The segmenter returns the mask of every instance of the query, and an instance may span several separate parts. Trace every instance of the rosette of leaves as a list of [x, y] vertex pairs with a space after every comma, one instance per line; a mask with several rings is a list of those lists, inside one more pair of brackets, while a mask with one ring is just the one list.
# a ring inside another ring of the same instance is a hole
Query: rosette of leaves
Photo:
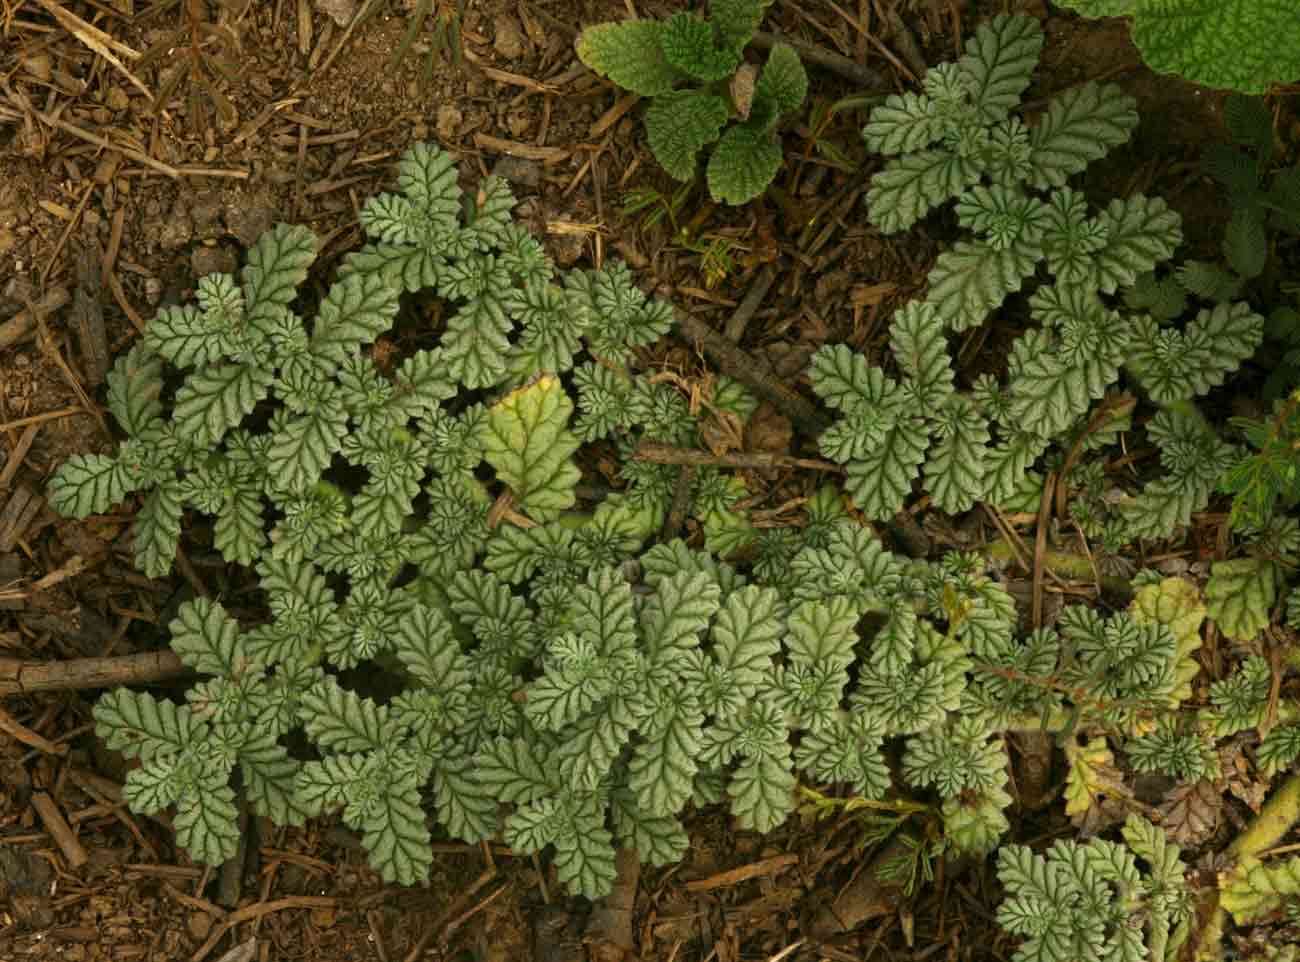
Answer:
[[1300, 21], [1290, 5], [1269, 0], [1062, 0], [1062, 5], [1090, 17], [1131, 16], [1133, 39], [1147, 64], [1156, 72], [1177, 74], [1194, 83], [1256, 94], [1265, 93], [1271, 85], [1291, 83], [1300, 78]]
[[172, 647], [184, 664], [206, 678], [188, 690], [184, 705], [121, 687], [103, 696], [94, 707], [95, 731], [107, 746], [141, 762], [127, 774], [123, 798], [137, 814], [153, 815], [175, 805], [176, 842], [200, 863], [217, 866], [235, 855], [240, 841], [239, 816], [231, 774], [238, 773], [240, 790], [254, 812], [282, 825], [302, 825], [308, 812], [295, 793], [294, 782], [300, 763], [290, 756], [281, 738], [296, 726], [299, 702], [322, 674], [308, 650], [309, 640], [298, 634], [295, 646], [284, 621], [277, 619], [275, 631], [285, 632], [276, 643], [263, 644], [243, 631], [220, 604], [202, 598], [182, 605], [170, 626]]
[[[1113, 85], [1085, 84], [1053, 98], [1035, 126], [1027, 126], [1015, 113], [1036, 67], [1044, 36], [1037, 20], [1027, 16], [999, 15], [982, 24], [968, 41], [961, 59], [931, 67], [923, 78], [921, 91], [893, 95], [871, 112], [863, 132], [868, 149], [891, 158], [873, 178], [867, 197], [870, 221], [887, 234], [905, 230], [941, 204], [962, 197], [978, 185], [1003, 187], [999, 209], [984, 211], [982, 221], [992, 229], [1005, 220], [1017, 221], [1035, 207], [1024, 198], [1027, 191], [1053, 191], [1128, 139], [1138, 120], [1134, 101]], [[1105, 234], [1075, 226], [1072, 240], [1097, 252], [1107, 240]], [[1004, 274], [1015, 266], [1009, 253], [1002, 258]], [[1018, 245], [1004, 242], [999, 249], [1010, 252]]]
[[[1161, 450], [1163, 472], [1119, 511], [1105, 506], [1080, 521], [1111, 548], [1139, 537], [1165, 537], [1204, 507], [1234, 454], [1189, 403], [1218, 385], [1257, 349], [1265, 321], [1245, 302], [1214, 301], [1183, 322], [1188, 300], [1153, 296], [1153, 270], [1167, 262], [1182, 239], [1180, 218], [1159, 198], [1114, 199], [1096, 214], [1066, 180], [1126, 138], [1137, 121], [1132, 100], [1113, 87], [1083, 86], [1052, 102], [1032, 132], [1010, 113], [1029, 81], [1042, 40], [1036, 20], [1003, 16], [981, 26], [958, 63], [939, 65], [926, 76], [925, 93], [897, 95], [873, 112], [865, 130], [869, 146], [892, 155], [868, 194], [873, 220], [886, 231], [902, 230], [937, 205], [956, 197], [957, 223], [975, 235], [938, 256], [925, 299], [905, 305], [890, 324], [894, 370], [872, 366], [843, 346], [825, 346], [812, 358], [812, 388], [841, 417], [819, 439], [824, 455], [846, 466], [848, 491], [869, 518], [886, 519], [902, 507], [918, 477], [937, 506], [953, 514], [980, 502], [1037, 504], [1035, 466], [1043, 456], [1061, 466], [1050, 448], [1096, 450], [1126, 429], [1133, 402], [1108, 393], [1126, 372], [1163, 411], [1148, 424], [1149, 435]], [[947, 337], [982, 323], [1045, 267], [1050, 280], [1036, 282], [1026, 298], [1032, 324], [1010, 345], [1004, 378], [986, 372], [966, 391], [957, 388]], [[1088, 486], [1087, 458], [1061, 484]]]
[[577, 42], [578, 56], [588, 67], [623, 88], [651, 100], [644, 117], [647, 140], [656, 159], [668, 174], [681, 182], [695, 179], [700, 152], [712, 146], [707, 166], [707, 181], [713, 200], [733, 205], [746, 203], [763, 193], [779, 171], [783, 157], [776, 130], [782, 118], [800, 108], [807, 94], [807, 78], [799, 56], [787, 44], [774, 44], [761, 70], [744, 62], [743, 53], [772, 0], [711, 0], [709, 19], [684, 11], [662, 21], [644, 20], [603, 23], [584, 29]]
[[1156, 962], [1173, 962], [1187, 938], [1192, 912], [1192, 898], [1179, 848], [1169, 842], [1163, 830], [1134, 814], [1123, 827], [1124, 845], [1095, 837], [1084, 843], [1058, 839], [1045, 853], [1037, 853], [1023, 845], [1006, 845], [998, 852], [998, 875], [1007, 893], [997, 912], [998, 923], [1009, 933], [1025, 939], [1013, 957], [1014, 962], [1123, 962], [1147, 959]]

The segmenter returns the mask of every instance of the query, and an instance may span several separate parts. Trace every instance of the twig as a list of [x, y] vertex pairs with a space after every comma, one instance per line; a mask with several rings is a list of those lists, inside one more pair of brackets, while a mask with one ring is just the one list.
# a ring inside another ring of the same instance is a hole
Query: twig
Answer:
[[697, 467], [719, 467], [760, 470], [783, 468], [801, 468], [836, 473], [845, 473], [842, 466], [829, 461], [763, 452], [732, 452], [717, 454], [704, 450], [679, 448], [657, 442], [643, 442], [634, 452], [633, 457], [638, 460], [662, 464], [676, 464]]
[[48, 793], [42, 791], [33, 794], [31, 802], [46, 829], [59, 847], [72, 868], [79, 868], [88, 862], [88, 855], [64, 817], [62, 812]]
[[660, 540], [665, 543], [675, 538], [685, 521], [691, 502], [691, 493], [696, 473], [696, 466], [689, 464], [683, 464], [676, 479], [673, 497], [660, 530]]
[[40, 424], [28, 424], [24, 430], [17, 443], [11, 451], [3, 467], [0, 471], [0, 489], [8, 488], [17, 472], [21, 466], [40, 428]]
[[37, 691], [74, 690], [163, 682], [187, 675], [190, 671], [171, 650], [164, 650], [125, 656], [77, 659], [58, 661], [32, 661], [0, 657], [0, 697]]
[[891, 89], [891, 85], [886, 77], [875, 70], [848, 58], [798, 38], [760, 31], [753, 35], [752, 44], [759, 49], [770, 50], [776, 43], [784, 43], [796, 51], [802, 60], [835, 74], [859, 87], [870, 91]]
[[695, 342], [722, 372], [744, 384], [769, 401], [804, 433], [810, 436], [819, 435], [829, 424], [829, 419], [810, 402], [790, 387], [764, 362], [758, 360], [690, 313], [678, 309], [676, 315], [680, 329], [685, 337]]
[[7, 431], [26, 426], [86, 413], [85, 408], [77, 407], [75, 408], [65, 408], [17, 419], [0, 424], [0, 431]]
[[1132, 395], [1120, 393], [1108, 396], [1102, 402], [1072, 444], [1063, 462], [1058, 475], [1060, 482], [1056, 487], [1055, 498], [1055, 513], [1058, 518], [1064, 519], [1067, 512], [1066, 500], [1069, 488], [1066, 480], [1082, 452], [1084, 444], [1087, 438], [1114, 417], [1121, 417], [1135, 406], [1136, 400]]
[[172, 179], [178, 179], [183, 176], [199, 176], [240, 179], [248, 179], [250, 175], [248, 171], [242, 170], [200, 167], [175, 167], [157, 160], [143, 152], [124, 145], [115, 143], [103, 137], [85, 130], [59, 117], [39, 111], [32, 111], [40, 120], [49, 126], [57, 128], [87, 142], [124, 155]]
[[132, 60], [137, 60], [143, 55], [50, 0], [37, 0], [62, 26], [82, 43], [105, 60], [143, 94], [152, 105], [155, 99], [153, 92], [130, 71], [115, 54], [114, 50]]
[[786, 853], [728, 870], [704, 878], [686, 882], [685, 887], [689, 892], [696, 893], [736, 885], [754, 878], [777, 874], [798, 863], [799, 856], [792, 853]]
[[725, 336], [734, 342], [739, 342], [747, 325], [768, 293], [776, 279], [776, 271], [768, 264], [760, 272], [734, 313], [728, 320], [724, 330]]
[[447, 908], [425, 931], [405, 957], [403, 962], [418, 962], [436, 933], [446, 925], [477, 892], [497, 875], [496, 869], [489, 867], [462, 893]]
[[33, 336], [37, 326], [37, 315], [49, 315], [66, 306], [70, 300], [69, 291], [63, 287], [57, 287], [47, 292], [35, 305], [36, 314], [29, 308], [25, 308], [6, 321], [0, 324], [0, 351]]
[[1031, 610], [1032, 624], [1035, 629], [1042, 627], [1043, 603], [1043, 589], [1048, 523], [1051, 516], [1052, 497], [1057, 481], [1057, 474], [1049, 473], [1044, 481], [1037, 520], [1032, 575], [1032, 606]]
[[65, 744], [58, 744], [49, 740], [23, 725], [2, 707], [0, 707], [0, 730], [6, 733], [16, 740], [46, 754], [61, 756], [67, 753], [69, 747]]
[[334, 897], [314, 896], [291, 896], [268, 902], [263, 902], [248, 906], [230, 914], [215, 927], [207, 940], [191, 957], [191, 962], [202, 962], [226, 933], [236, 925], [279, 911], [296, 908], [315, 909], [320, 908], [327, 909], [336, 907], [337, 901]]

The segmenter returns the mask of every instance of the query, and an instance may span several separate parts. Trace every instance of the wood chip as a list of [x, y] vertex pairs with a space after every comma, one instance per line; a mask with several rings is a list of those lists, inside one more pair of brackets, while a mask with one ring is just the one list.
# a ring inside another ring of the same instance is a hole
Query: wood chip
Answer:
[[40, 424], [29, 424], [24, 429], [18, 441], [9, 454], [3, 467], [0, 471], [0, 490], [7, 489], [12, 482], [23, 462], [40, 428]]
[[503, 139], [476, 132], [474, 139], [477, 146], [481, 149], [551, 164], [558, 163], [571, 156], [571, 150], [555, 147], [542, 147]]
[[47, 792], [38, 792], [32, 795], [31, 802], [43, 824], [62, 852], [72, 868], [79, 868], [88, 862], [88, 855], [64, 817], [62, 811]]
[[0, 553], [7, 553], [13, 549], [31, 522], [44, 505], [44, 500], [29, 487], [24, 484], [17, 487], [0, 513]]
[[101, 269], [103, 254], [94, 235], [88, 231], [77, 256], [77, 287], [74, 293], [71, 315], [73, 329], [76, 335], [86, 381], [89, 387], [96, 388], [103, 383], [111, 362], [111, 354], [105, 330], [102, 297], [102, 280]]
[[733, 886], [754, 878], [776, 874], [799, 862], [799, 856], [792, 853], [786, 853], [715, 874], [703, 879], [688, 881], [685, 886], [688, 891], [699, 892]]

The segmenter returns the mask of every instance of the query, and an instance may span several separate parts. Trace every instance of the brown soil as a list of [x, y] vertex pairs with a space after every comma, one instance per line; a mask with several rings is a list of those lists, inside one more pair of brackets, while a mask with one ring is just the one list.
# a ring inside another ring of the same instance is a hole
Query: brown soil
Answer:
[[[846, 173], [827, 165], [803, 122], [786, 135], [789, 163], [768, 200], [737, 211], [712, 207], [696, 191], [682, 209], [697, 238], [730, 254], [724, 266], [620, 209], [632, 188], [672, 189], [646, 151], [634, 110], [617, 119], [618, 94], [577, 64], [572, 51], [578, 25], [624, 16], [631, 0], [471, 0], [464, 9], [462, 58], [442, 52], [424, 74], [435, 17], [426, 18], [401, 65], [391, 64], [415, 3], [373, 2], [374, 15], [349, 32], [324, 12], [367, 4], [308, 1], [0, 0], [0, 324], [48, 298], [90, 301], [89, 315], [59, 306], [14, 342], [0, 342], [0, 657], [56, 659], [153, 649], [186, 580], [221, 586], [224, 573], [199, 561], [182, 577], [153, 582], [132, 572], [121, 541], [132, 509], [79, 523], [58, 520], [39, 501], [43, 480], [68, 454], [111, 446], [101, 401], [104, 361], [127, 347], [159, 305], [187, 298], [200, 272], [231, 268], [260, 232], [277, 221], [309, 224], [324, 239], [323, 270], [358, 243], [358, 205], [389, 182], [395, 157], [411, 143], [430, 138], [459, 153], [468, 183], [493, 170], [513, 181], [522, 216], [562, 266], [622, 256], [644, 280], [721, 327], [764, 267], [776, 271], [776, 286], [746, 327], [744, 344], [797, 373], [806, 354], [825, 339], [877, 344], [890, 309], [920, 288], [938, 245], [919, 231], [886, 240], [867, 227], [860, 203], [869, 169]], [[0, 900], [0, 959], [382, 960], [445, 958], [563, 962], [584, 957], [589, 907], [560, 897], [544, 863], [446, 844], [429, 885], [406, 890], [380, 885], [345, 832], [321, 823], [300, 831], [256, 828], [243, 875], [220, 883], [178, 853], [166, 824], [129, 815], [114, 797], [123, 771], [87, 730], [92, 694], [71, 693], [5, 698], [2, 710], [51, 744], [38, 749], [0, 734]], [[914, 898], [878, 892], [874, 922], [825, 942], [814, 921], [864, 867], [851, 823], [792, 823], [765, 839], [737, 832], [716, 812], [692, 821], [694, 848], [684, 865], [640, 877], [629, 958], [675, 960], [933, 958], [1005, 958], [1010, 952], [990, 923], [997, 890], [988, 866], [949, 865]], [[1101, 75], [1139, 96], [1144, 123], [1134, 144], [1097, 171], [1098, 184], [1170, 193], [1202, 245], [1221, 213], [1189, 165], [1204, 138], [1219, 138], [1219, 97], [1144, 70], [1122, 27], [1050, 15], [1041, 1], [907, 0], [842, 4], [778, 0], [766, 24], [872, 66], [903, 87], [909, 67], [950, 57], [972, 22], [1008, 6], [1047, 17], [1049, 48], [1031, 98]], [[122, 68], [76, 39], [54, 12], [74, 14], [112, 36]], [[86, 860], [77, 866], [32, 803], [44, 791], [69, 824]], [[846, 111], [820, 135], [859, 163], [861, 112]], [[813, 69], [814, 99], [825, 103], [854, 92], [843, 80]], [[1036, 834], [1060, 830], [1063, 816], [1033, 813]], [[641, 16], [665, 13], [682, 5], [659, 0], [635, 4]], [[896, 6], [909, 28], [892, 32], [882, 14]], [[167, 93], [155, 110], [140, 88]], [[434, 13], [451, 14], [454, 2], [436, 0]], [[608, 942], [590, 950], [619, 958]]]

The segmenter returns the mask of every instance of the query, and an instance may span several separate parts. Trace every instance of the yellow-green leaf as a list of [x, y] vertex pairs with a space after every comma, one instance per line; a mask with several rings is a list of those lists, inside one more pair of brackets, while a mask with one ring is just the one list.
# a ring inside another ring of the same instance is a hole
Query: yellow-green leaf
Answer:
[[1214, 563], [1206, 588], [1207, 612], [1227, 638], [1237, 641], [1249, 641], [1269, 624], [1270, 610], [1276, 599], [1277, 576], [1275, 563], [1261, 558], [1248, 557]]
[[568, 426], [574, 407], [558, 378], [545, 375], [531, 384], [511, 392], [491, 407], [485, 420], [482, 439], [486, 459], [496, 471], [499, 478], [513, 490], [519, 507], [537, 520], [551, 519], [575, 503], [574, 487], [581, 476], [571, 459], [580, 442]]
[[1201, 628], [1206, 615], [1206, 608], [1195, 585], [1183, 578], [1169, 577], [1157, 583], [1146, 585], [1137, 591], [1128, 611], [1135, 623], [1159, 623], [1169, 628], [1177, 643], [1175, 674], [1176, 685], [1170, 696], [1171, 705], [1177, 705], [1191, 696], [1191, 682], [1200, 668], [1194, 656], [1201, 644]]

